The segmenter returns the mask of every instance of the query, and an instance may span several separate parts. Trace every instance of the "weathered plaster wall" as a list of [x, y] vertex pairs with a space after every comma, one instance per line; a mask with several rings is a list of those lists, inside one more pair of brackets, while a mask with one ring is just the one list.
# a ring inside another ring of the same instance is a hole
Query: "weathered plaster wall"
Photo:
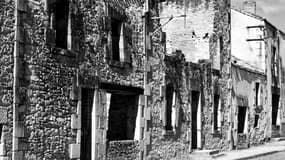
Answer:
[[[1, 136], [4, 137], [4, 142], [1, 142], [1, 145], [6, 144], [8, 155], [11, 155], [12, 141], [12, 108], [13, 98], [12, 94], [13, 80], [13, 62], [14, 40], [14, 19], [15, 21], [14, 13], [15, 9], [14, 5], [14, 1], [10, 0], [6, 1], [1, 1], [0, 3], [1, 7], [0, 12], [0, 71], [1, 69], [0, 76], [0, 100], [1, 116], [0, 120], [3, 125], [4, 122], [3, 132], [2, 130]], [[3, 156], [7, 155], [5, 151]], [[7, 115], [9, 120], [7, 122]], [[7, 114], [6, 110], [8, 110], [8, 115]]]
[[280, 32], [279, 35], [279, 40], [280, 46], [279, 50], [280, 58], [280, 72], [279, 72], [281, 77], [280, 86], [280, 90], [281, 104], [279, 105], [283, 106], [281, 108], [281, 111], [282, 109], [280, 117], [281, 119], [281, 136], [284, 136], [285, 134], [285, 128], [284, 124], [285, 120], [285, 107], [284, 109], [285, 103], [285, 77], [284, 79], [285, 75], [285, 34], [282, 32]]
[[[238, 107], [241, 106], [247, 107], [247, 114], [248, 118], [245, 126], [247, 129], [244, 134], [240, 135], [245, 135], [246, 139], [239, 138], [237, 131], [235, 129], [234, 138], [234, 143], [237, 148], [242, 148], [263, 143], [265, 139], [265, 129], [269, 127], [269, 123], [266, 118], [267, 98], [268, 98], [267, 93], [267, 84], [266, 77], [263, 73], [259, 73], [239, 66], [233, 65], [232, 69], [233, 83], [233, 105], [234, 113], [238, 114]], [[259, 83], [259, 91], [257, 91], [259, 93], [258, 97], [259, 101], [256, 102], [256, 83]], [[259, 115], [257, 127], [254, 127], [255, 115]], [[234, 117], [235, 121], [234, 125], [237, 130], [238, 123], [237, 116]]]
[[[280, 93], [273, 92], [275, 91], [273, 90], [278, 90], [279, 86], [279, 76], [277, 72], [277, 74], [273, 74], [275, 73], [274, 68], [275, 68], [273, 56], [273, 47], [275, 47], [276, 49], [276, 53], [275, 53], [278, 58], [279, 54], [277, 49], [278, 48], [277, 41], [277, 31], [275, 27], [270, 24], [271, 23], [266, 22], [265, 25], [264, 35], [269, 38], [265, 38], [265, 43], [266, 67], [265, 71], [266, 75], [267, 83], [267, 102], [266, 100], [267, 105], [266, 105], [265, 109], [267, 113], [266, 115], [266, 119], [269, 123], [267, 128], [265, 128], [265, 137], [270, 138], [272, 135], [273, 128], [272, 127], [272, 94], [274, 93], [280, 95]], [[277, 71], [278, 73], [278, 68], [277, 67]], [[279, 105], [278, 109], [281, 106]]]
[[[257, 18], [252, 15], [248, 15], [247, 13], [242, 13], [236, 10], [232, 9], [231, 10], [231, 32], [232, 52], [232, 56], [236, 57], [236, 62], [240, 65], [242, 65], [247, 66], [251, 68], [256, 69], [259, 71], [265, 72], [265, 45], [263, 40], [262, 39], [264, 36], [264, 22], [261, 18]], [[262, 40], [248, 41], [246, 40], [249, 39], [260, 39]], [[259, 26], [261, 27], [250, 28], [246, 28], [250, 26]]]
[[[214, 30], [214, 25], [213, 27], [214, 19], [214, 15], [215, 11], [214, 6], [215, 6], [214, 1], [204, 0], [193, 1], [191, 0], [186, 0], [185, 6], [183, 0], [175, 1], [171, 0], [167, 0], [166, 2], [161, 3], [159, 12], [161, 17], [179, 16], [186, 14], [186, 17], [175, 18], [168, 23], [162, 30], [166, 32], [166, 36], [167, 42], [166, 41], [167, 54], [170, 54], [176, 50], [181, 50], [185, 55], [186, 60], [188, 61], [197, 63], [199, 59], [210, 59], [209, 50], [209, 37], [213, 34]], [[161, 19], [160, 23], [163, 24], [169, 20], [166, 17], [165, 19]]]

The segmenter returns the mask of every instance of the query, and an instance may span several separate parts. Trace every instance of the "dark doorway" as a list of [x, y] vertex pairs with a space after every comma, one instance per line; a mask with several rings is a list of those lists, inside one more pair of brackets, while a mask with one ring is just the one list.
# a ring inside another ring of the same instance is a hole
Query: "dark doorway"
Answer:
[[219, 95], [215, 94], [214, 97], [214, 113], [213, 111], [214, 115], [213, 113], [214, 117], [214, 131], [217, 131], [218, 129], [218, 116], [219, 102]]
[[112, 94], [111, 96], [111, 100], [109, 112], [109, 120], [108, 125], [107, 138], [109, 141], [118, 140], [133, 140], [134, 138], [135, 129], [136, 125], [136, 120], [138, 108], [138, 96], [136, 95], [113, 94]]
[[192, 91], [191, 100], [192, 117], [192, 123], [191, 127], [192, 135], [192, 149], [197, 149], [197, 113], [198, 109], [199, 97], [199, 92], [197, 91]]
[[238, 111], [238, 133], [240, 134], [244, 133], [245, 122], [246, 116], [247, 107], [243, 106], [239, 106]]
[[170, 85], [167, 85], [166, 90], [166, 123], [165, 130], [171, 131], [173, 129], [172, 126], [172, 109], [173, 95], [174, 89], [172, 84], [168, 84]]
[[94, 94], [94, 89], [82, 89], [82, 115], [81, 125], [82, 129], [81, 140], [81, 160], [91, 160], [91, 146], [92, 128], [92, 109]]
[[279, 98], [280, 96], [276, 94], [273, 94], [272, 97], [272, 125], [276, 126], [277, 122], [278, 108], [279, 102]]

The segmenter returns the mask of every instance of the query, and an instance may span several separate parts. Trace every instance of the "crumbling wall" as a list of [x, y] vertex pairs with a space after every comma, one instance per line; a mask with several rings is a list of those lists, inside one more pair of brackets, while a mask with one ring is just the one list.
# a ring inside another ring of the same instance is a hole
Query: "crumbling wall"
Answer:
[[[193, 61], [198, 62], [197, 57], [187, 59], [188, 52], [184, 53], [183, 48], [176, 47], [170, 48], [169, 52], [174, 55], [165, 58], [163, 70], [158, 74], [165, 75], [165, 78], [154, 74], [154, 77], [160, 77], [159, 81], [161, 86], [169, 82], [175, 84], [175, 89], [178, 98], [177, 103], [178, 113], [175, 109], [175, 123], [178, 127], [174, 129], [172, 134], [165, 134], [163, 127], [162, 108], [165, 103], [163, 97], [159, 97], [159, 90], [158, 86], [154, 86], [153, 99], [155, 103], [153, 113], [153, 150], [151, 156], [158, 159], [166, 159], [180, 155], [181, 160], [189, 158], [189, 152], [191, 149], [191, 97], [191, 90], [195, 90], [201, 92], [202, 120], [202, 144], [201, 149], [210, 149], [219, 148], [225, 150], [230, 146], [228, 134], [230, 129], [228, 124], [230, 117], [227, 116], [231, 106], [231, 79], [230, 42], [230, 1], [222, 1], [209, 1], [192, 5], [186, 6], [193, 10], [193, 17], [190, 21], [198, 25], [207, 21], [207, 25], [202, 26], [213, 26], [213, 32], [209, 33], [209, 41], [204, 41], [209, 48], [208, 52], [209, 58], [213, 58], [216, 54], [218, 45], [217, 46], [219, 36], [223, 37], [223, 47], [220, 55], [220, 69], [217, 74], [212, 74], [212, 68], [214, 61], [200, 60], [198, 64], [186, 63], [186, 61]], [[212, 132], [212, 121], [213, 89], [213, 80], [217, 84], [221, 94], [223, 120], [221, 133], [217, 138]], [[164, 6], [166, 9], [174, 9], [177, 4], [177, 11], [183, 7], [183, 3], [170, 1], [161, 4], [160, 13], [164, 13]], [[183, 20], [177, 20], [181, 23], [174, 22], [169, 24], [172, 27], [182, 26]], [[204, 20], [195, 18], [205, 16], [212, 13], [212, 20], [208, 21], [209, 17]], [[172, 42], [182, 43], [177, 39], [184, 37], [180, 35], [180, 38], [175, 37]], [[182, 53], [175, 52], [175, 49], [182, 49]], [[168, 30], [166, 30], [166, 36], [168, 36]], [[206, 12], [199, 12], [200, 9]], [[194, 51], [190, 47], [189, 51]], [[204, 4], [209, 4], [208, 6]]]
[[[0, 65], [1, 69], [0, 76], [0, 114], [0, 121], [1, 125], [4, 124], [2, 130], [1, 137], [5, 141], [1, 141], [1, 145], [4, 145], [4, 154], [0, 156], [5, 156], [8, 150], [8, 155], [11, 155], [12, 143], [12, 126], [13, 118], [12, 120], [13, 114], [12, 110], [13, 98], [12, 92], [13, 82], [13, 64], [14, 38], [15, 34], [14, 29], [14, 19], [15, 21], [14, 13], [15, 9], [14, 5], [14, 1], [10, 0], [6, 1], [0, 1], [1, 8], [0, 13]], [[5, 150], [6, 147], [6, 152]]]
[[[246, 135], [244, 140], [239, 137], [237, 132], [233, 134], [238, 137], [235, 139], [235, 144], [237, 148], [242, 148], [263, 143], [265, 139], [264, 135], [267, 127], [268, 127], [269, 123], [266, 118], [266, 101], [268, 97], [267, 92], [267, 85], [266, 76], [262, 73], [252, 70], [247, 69], [239, 66], [233, 66], [232, 70], [233, 82], [233, 103], [234, 113], [238, 113], [238, 106], [242, 106], [247, 107], [247, 111], [248, 119], [245, 123], [247, 130], [244, 134]], [[259, 116], [257, 123], [257, 126], [254, 126], [255, 120], [255, 115]], [[235, 120], [235, 126], [237, 126], [239, 122]], [[260, 87], [256, 88], [256, 83], [258, 83]], [[258, 100], [258, 102], [255, 101]]]
[[[185, 5], [183, 0], [174, 1], [172, 0], [168, 0], [165, 2], [160, 4], [160, 17], [169, 17], [173, 15], [175, 18], [170, 21], [167, 25], [162, 28], [162, 32], [166, 32], [166, 43], [167, 53], [170, 54], [176, 50], [181, 50], [185, 55], [186, 60], [188, 61], [197, 63], [199, 59], [210, 59], [209, 48], [209, 40], [210, 36], [214, 33], [214, 15], [215, 11], [214, 6], [215, 6], [214, 1], [204, 0], [185, 0]], [[161, 25], [165, 23], [169, 20], [165, 18], [160, 21]], [[176, 17], [174, 16], [179, 16], [184, 15], [185, 13], [186, 17]]]
[[[207, 108], [207, 109], [212, 112], [204, 113], [206, 117], [213, 117], [213, 113], [214, 97], [214, 87], [218, 88], [220, 94], [221, 104], [221, 129], [220, 134], [213, 134], [212, 129], [213, 119], [211, 118], [204, 124], [203, 129], [204, 136], [205, 140], [204, 149], [218, 149], [225, 150], [230, 149], [231, 145], [230, 129], [231, 119], [229, 112], [231, 111], [231, 96], [232, 91], [231, 63], [231, 45], [230, 32], [231, 30], [230, 25], [231, 21], [230, 16], [230, 0], [221, 0], [219, 1], [215, 1], [214, 6], [215, 9], [213, 26], [214, 34], [210, 38], [210, 54], [212, 65], [211, 87], [212, 89], [207, 96], [210, 96]], [[218, 71], [219, 72], [214, 74], [214, 71]], [[216, 53], [219, 51], [221, 53]], [[216, 59], [220, 59], [217, 61]]]

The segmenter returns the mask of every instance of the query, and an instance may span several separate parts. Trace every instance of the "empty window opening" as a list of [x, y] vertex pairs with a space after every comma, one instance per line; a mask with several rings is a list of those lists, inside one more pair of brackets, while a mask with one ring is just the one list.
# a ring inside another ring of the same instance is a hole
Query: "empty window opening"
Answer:
[[261, 105], [259, 103], [259, 99], [260, 95], [259, 94], [260, 92], [259, 91], [260, 85], [261, 84], [257, 83], [255, 85], [255, 104], [256, 106]]
[[[255, 107], [257, 108], [260, 104], [260, 83], [255, 83]], [[254, 128], [258, 127], [259, 115], [258, 113], [255, 113], [254, 122]]]
[[222, 55], [224, 46], [223, 37], [221, 35], [219, 38], [219, 47], [220, 55]]
[[241, 106], [239, 106], [238, 109], [238, 133], [244, 133], [245, 127], [246, 113], [247, 115], [246, 111], [247, 113], [247, 107]]
[[166, 114], [165, 112], [166, 116], [166, 123], [165, 130], [171, 130], [173, 129], [172, 124], [172, 112], [173, 98], [174, 88], [172, 84], [170, 84], [166, 86]]
[[120, 39], [121, 33], [122, 21], [112, 18], [111, 22], [112, 32], [112, 59], [118, 61], [120, 61]]
[[197, 149], [197, 121], [198, 121], [197, 117], [199, 101], [199, 92], [195, 91], [192, 91], [191, 96], [191, 103], [192, 119], [191, 129], [192, 133], [192, 149]]
[[277, 124], [278, 107], [279, 103], [279, 97], [281, 96], [274, 94], [272, 96], [272, 125], [276, 126]]
[[68, 25], [68, 21], [69, 9], [69, 5], [68, 0], [57, 0], [56, 5], [55, 13], [55, 17], [56, 23], [55, 21], [56, 39], [56, 45], [57, 47], [66, 49], [67, 47], [67, 43]]
[[254, 121], [254, 128], [258, 127], [259, 115], [260, 114], [255, 114]]
[[115, 94], [111, 94], [111, 100], [109, 112], [109, 120], [108, 125], [107, 138], [109, 141], [118, 140], [132, 140], [134, 139], [136, 123], [136, 120], [138, 108], [138, 97], [137, 95], [133, 95], [123, 94], [113, 93]]
[[218, 120], [219, 106], [219, 99], [220, 99], [219, 95], [216, 95], [215, 93], [214, 98], [214, 106], [213, 113], [214, 121], [213, 119], [214, 125], [214, 131], [217, 131], [218, 129]]

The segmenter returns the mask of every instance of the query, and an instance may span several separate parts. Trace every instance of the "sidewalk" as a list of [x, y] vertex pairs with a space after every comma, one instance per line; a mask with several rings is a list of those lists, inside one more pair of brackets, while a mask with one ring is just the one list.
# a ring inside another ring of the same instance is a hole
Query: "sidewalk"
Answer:
[[285, 141], [272, 141], [262, 145], [254, 147], [249, 147], [251, 148], [241, 150], [237, 150], [222, 152], [223, 155], [219, 157], [216, 157], [215, 160], [245, 160], [250, 158], [254, 158], [267, 155], [272, 154], [283, 151], [285, 151]]

